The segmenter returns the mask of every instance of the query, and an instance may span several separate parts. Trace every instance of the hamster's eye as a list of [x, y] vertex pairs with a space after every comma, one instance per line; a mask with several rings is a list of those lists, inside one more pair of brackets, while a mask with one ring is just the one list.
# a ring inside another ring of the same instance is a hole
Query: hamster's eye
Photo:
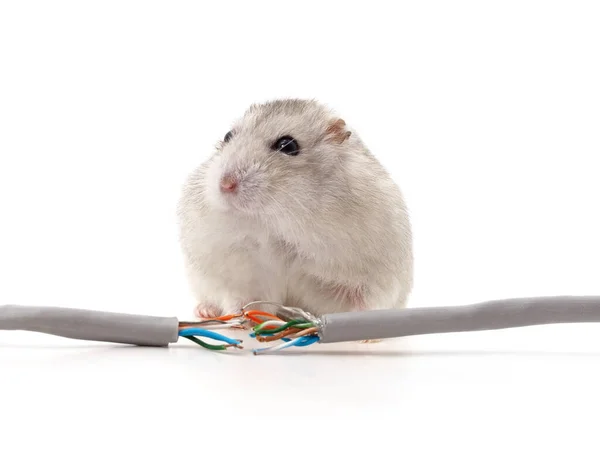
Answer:
[[284, 136], [279, 139], [273, 144], [272, 149], [276, 151], [279, 151], [283, 153], [291, 156], [295, 156], [299, 154], [300, 148], [296, 140], [290, 136]]
[[228, 131], [230, 132], [227, 132], [223, 139], [225, 143], [229, 142], [233, 136], [233, 135], [232, 131]]

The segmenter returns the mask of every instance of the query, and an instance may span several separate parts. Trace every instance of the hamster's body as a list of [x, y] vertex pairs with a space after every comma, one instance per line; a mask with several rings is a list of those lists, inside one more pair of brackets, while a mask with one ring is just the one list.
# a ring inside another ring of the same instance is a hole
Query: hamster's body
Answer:
[[412, 288], [413, 274], [412, 236], [408, 214], [401, 192], [385, 170], [356, 135], [348, 130], [344, 121], [316, 101], [278, 100], [252, 106], [236, 124], [212, 157], [193, 172], [185, 183], [179, 206], [181, 243], [191, 288], [198, 303], [198, 316], [207, 317], [238, 312], [244, 304], [258, 299], [302, 308], [316, 315], [346, 311], [404, 307]]

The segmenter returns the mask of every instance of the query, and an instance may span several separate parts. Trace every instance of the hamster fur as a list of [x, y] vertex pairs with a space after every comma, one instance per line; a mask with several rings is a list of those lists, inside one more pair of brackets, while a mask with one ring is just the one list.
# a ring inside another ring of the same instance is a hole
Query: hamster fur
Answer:
[[[252, 301], [263, 300], [301, 308], [317, 315], [349, 311], [405, 307], [413, 285], [413, 250], [410, 220], [402, 193], [391, 177], [354, 132], [333, 111], [314, 100], [284, 99], [253, 104], [231, 128], [212, 156], [191, 173], [184, 184], [178, 207], [180, 241], [189, 283], [197, 304], [196, 314], [201, 317], [210, 317], [239, 312], [244, 305]], [[298, 154], [287, 154], [274, 146], [283, 137], [292, 137], [299, 147]]]

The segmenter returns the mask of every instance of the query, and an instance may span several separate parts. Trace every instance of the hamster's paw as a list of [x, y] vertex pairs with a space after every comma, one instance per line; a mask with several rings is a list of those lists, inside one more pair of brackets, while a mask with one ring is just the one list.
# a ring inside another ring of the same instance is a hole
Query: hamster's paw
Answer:
[[234, 299], [226, 302], [223, 309], [223, 315], [236, 315], [242, 313], [244, 307], [252, 302], [256, 301], [256, 299], [248, 299], [244, 300], [238, 299]]
[[255, 300], [226, 300], [220, 307], [208, 301], [203, 301], [199, 302], [194, 311], [194, 315], [203, 319], [215, 318], [227, 315], [237, 315], [241, 313], [245, 305]]
[[210, 303], [200, 302], [196, 307], [194, 311], [194, 315], [202, 319], [214, 318], [223, 315], [223, 311], [221, 308]]

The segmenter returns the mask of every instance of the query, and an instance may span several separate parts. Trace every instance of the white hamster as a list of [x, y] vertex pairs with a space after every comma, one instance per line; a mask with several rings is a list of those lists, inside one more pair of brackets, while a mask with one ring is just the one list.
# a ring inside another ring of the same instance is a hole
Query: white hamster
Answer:
[[314, 100], [282, 99], [252, 105], [227, 133], [210, 159], [193, 171], [185, 182], [178, 207], [181, 246], [191, 289], [197, 302], [196, 315], [204, 318], [239, 312], [244, 305], [252, 301], [272, 301], [289, 306], [299, 307], [316, 315], [349, 311], [405, 307], [413, 284], [413, 243], [408, 211], [400, 189], [355, 133], [330, 109]]

